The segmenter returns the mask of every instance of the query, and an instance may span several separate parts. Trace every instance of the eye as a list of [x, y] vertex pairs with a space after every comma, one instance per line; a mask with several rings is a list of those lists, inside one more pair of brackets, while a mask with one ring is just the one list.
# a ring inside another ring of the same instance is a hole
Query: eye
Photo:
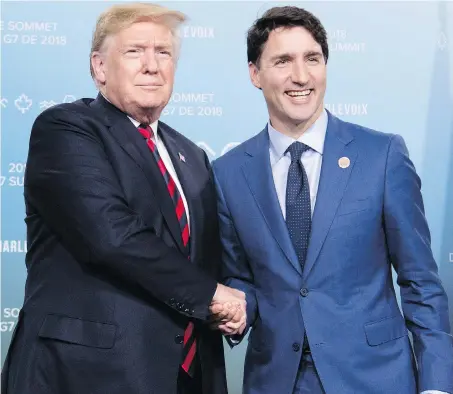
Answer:
[[125, 54], [131, 56], [136, 56], [143, 52], [142, 49], [138, 48], [128, 48], [127, 50], [126, 48]]
[[161, 50], [157, 52], [159, 53], [158, 54], [166, 56], [171, 56], [171, 52], [167, 50]]
[[275, 64], [275, 65], [279, 66], [280, 65], [284, 65], [288, 63], [289, 61], [289, 59], [280, 59], [276, 61]]
[[319, 63], [319, 57], [310, 57], [307, 59], [309, 63], [315, 64]]

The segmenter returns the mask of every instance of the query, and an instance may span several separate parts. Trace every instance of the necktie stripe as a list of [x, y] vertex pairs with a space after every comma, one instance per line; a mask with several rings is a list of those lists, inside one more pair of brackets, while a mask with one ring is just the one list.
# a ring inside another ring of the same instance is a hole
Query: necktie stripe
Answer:
[[186, 246], [189, 240], [189, 230], [188, 225], [186, 225], [183, 230], [182, 235], [183, 242], [184, 246]]
[[176, 186], [174, 181], [173, 178], [170, 178], [168, 182], [167, 186], [169, 193], [172, 198], [173, 199], [175, 192]]
[[148, 139], [147, 142], [148, 147], [149, 147], [154, 154], [155, 151], [155, 146], [154, 142], [150, 139]]
[[[140, 125], [138, 129], [139, 131], [146, 140], [147, 145], [152, 153], [152, 154], [165, 181], [169, 195], [174, 204], [176, 217], [177, 217], [181, 231], [181, 238], [185, 248], [189, 243], [190, 236], [188, 222], [183, 200], [173, 179], [167, 169], [160, 155], [155, 143], [151, 139], [153, 132], [150, 126]], [[189, 321], [184, 333], [182, 362], [181, 367], [191, 376], [193, 376], [195, 365], [194, 360], [196, 352], [197, 343], [195, 334], [194, 324]], [[190, 261], [190, 254], [188, 258]]]
[[190, 322], [184, 334], [184, 345], [186, 345], [189, 339], [190, 339], [193, 332], [193, 328], [194, 326], [192, 322]]
[[[184, 361], [186, 361], [186, 360], [191, 348], [195, 341], [195, 337], [194, 336], [190, 336], [184, 344], [182, 359], [184, 364]], [[186, 330], [186, 331], [190, 331], [189, 325]], [[188, 324], [193, 326], [193, 323], [190, 323]]]
[[165, 175], [166, 171], [166, 168], [162, 159], [160, 158], [158, 161], [158, 165], [162, 175]]
[[180, 197], [177, 202], [176, 208], [176, 212], [178, 220], [179, 221], [180, 221], [182, 216], [183, 216], [184, 212], [184, 206], [182, 198]]
[[195, 340], [194, 342], [190, 348], [190, 349], [186, 358], [182, 366], [183, 369], [188, 373], [190, 373], [189, 370], [192, 364], [195, 354], [196, 349], [196, 345]]

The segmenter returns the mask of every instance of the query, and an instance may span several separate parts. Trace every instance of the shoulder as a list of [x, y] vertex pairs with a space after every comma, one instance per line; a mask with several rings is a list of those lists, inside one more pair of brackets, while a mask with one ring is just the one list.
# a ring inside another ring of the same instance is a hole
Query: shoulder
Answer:
[[83, 98], [71, 103], [66, 103], [58, 104], [46, 109], [37, 116], [34, 123], [40, 124], [44, 122], [45, 123], [65, 122], [72, 123], [80, 123], [87, 119], [94, 119], [100, 115], [89, 105], [95, 100], [91, 98]]
[[390, 131], [379, 130], [354, 123], [344, 121], [331, 115], [330, 114], [329, 120], [333, 125], [335, 130], [338, 130], [342, 135], [351, 137], [361, 150], [370, 151], [378, 151], [383, 152], [383, 150], [388, 150], [391, 145], [394, 141], [400, 142], [404, 142], [403, 138], [397, 133]]
[[253, 156], [262, 151], [268, 151], [269, 144], [268, 141], [267, 127], [259, 133], [241, 143], [217, 159], [213, 161], [213, 167], [215, 171], [220, 172], [227, 169], [232, 170], [241, 166]]

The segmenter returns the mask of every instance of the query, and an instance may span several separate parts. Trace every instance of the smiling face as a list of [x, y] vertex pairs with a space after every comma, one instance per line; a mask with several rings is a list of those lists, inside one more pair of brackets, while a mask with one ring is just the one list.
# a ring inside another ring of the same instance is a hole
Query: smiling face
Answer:
[[95, 75], [101, 91], [106, 97], [110, 101], [121, 110], [140, 122], [150, 123], [157, 119], [169, 100], [173, 89], [176, 58], [174, 40], [171, 30], [165, 25], [152, 22], [138, 22], [108, 38], [102, 51], [93, 54], [92, 63]]
[[257, 65], [250, 63], [249, 68], [252, 83], [263, 92], [267, 105], [271, 122], [274, 128], [283, 133], [291, 135], [301, 134], [313, 124], [322, 112], [326, 86], [326, 65], [321, 46], [316, 42], [311, 34], [304, 27], [290, 27], [286, 28], [277, 28], [270, 33]]

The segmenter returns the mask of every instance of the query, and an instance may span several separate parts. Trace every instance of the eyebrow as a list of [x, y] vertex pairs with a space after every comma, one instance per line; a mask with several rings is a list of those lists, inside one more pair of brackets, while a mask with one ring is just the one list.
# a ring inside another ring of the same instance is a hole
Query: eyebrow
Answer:
[[[286, 52], [274, 56], [269, 60], [273, 61], [278, 60], [284, 58], [294, 58], [294, 54], [292, 53]], [[304, 57], [307, 57], [318, 56], [322, 57], [323, 55], [321, 52], [317, 51], [308, 51], [304, 53]]]
[[[140, 47], [144, 47], [149, 45], [151, 40], [139, 40], [141, 41], [134, 40], [130, 40], [132, 41], [125, 42], [123, 46], [127, 47], [128, 46]], [[157, 49], [160, 49], [172, 47], [172, 43], [170, 42], [158, 42], [154, 44]]]

